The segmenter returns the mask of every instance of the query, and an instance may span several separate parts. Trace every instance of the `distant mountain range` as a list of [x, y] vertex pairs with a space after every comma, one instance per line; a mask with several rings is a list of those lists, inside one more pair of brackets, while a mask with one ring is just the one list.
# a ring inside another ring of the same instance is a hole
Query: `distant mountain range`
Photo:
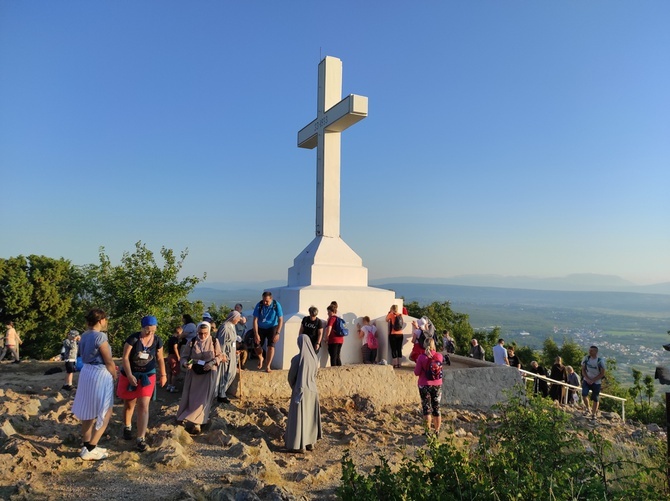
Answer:
[[[393, 277], [370, 280], [370, 285], [377, 287], [392, 284], [411, 284], [454, 285], [478, 287], [493, 287], [511, 289], [521, 289], [551, 291], [600, 292], [621, 292], [655, 294], [670, 294], [670, 282], [640, 286], [614, 275], [587, 274], [573, 274], [562, 277], [541, 278], [521, 276], [483, 275], [462, 275], [444, 278], [408, 277]], [[272, 280], [259, 282], [248, 281], [222, 282], [206, 282], [197, 289], [210, 289], [220, 291], [236, 291], [255, 292], [259, 297], [262, 290], [279, 287], [287, 285], [285, 280]]]
[[402, 283], [456, 285], [483, 287], [495, 287], [515, 289], [566, 291], [619, 292], [628, 292], [658, 294], [670, 294], [670, 282], [640, 286], [614, 275], [584, 274], [572, 274], [564, 277], [537, 278], [537, 277], [489, 275], [462, 275], [446, 278], [404, 277], [387, 278], [371, 280], [370, 284], [374, 286], [391, 283], [396, 284]]

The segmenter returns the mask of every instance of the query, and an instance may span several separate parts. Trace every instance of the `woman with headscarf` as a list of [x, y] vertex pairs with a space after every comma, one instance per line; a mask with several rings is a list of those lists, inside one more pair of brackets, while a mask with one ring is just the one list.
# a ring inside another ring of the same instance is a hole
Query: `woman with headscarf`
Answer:
[[221, 349], [216, 339], [211, 336], [211, 325], [207, 322], [201, 322], [197, 327], [197, 336], [182, 347], [181, 356], [181, 364], [186, 375], [180, 403], [177, 413], [177, 423], [184, 423], [189, 433], [198, 434], [201, 430], [201, 425], [208, 423], [211, 406], [216, 390], [217, 368], [224, 358]]
[[84, 364], [79, 378], [78, 387], [72, 408], [73, 414], [82, 421], [82, 435], [83, 447], [80, 452], [80, 457], [84, 460], [98, 460], [105, 459], [108, 455], [107, 450], [96, 445], [105, 431], [112, 413], [114, 397], [114, 382], [117, 376], [116, 367], [112, 358], [112, 353], [106, 333], [108, 323], [106, 313], [101, 309], [93, 309], [85, 316], [88, 328], [82, 335], [79, 345], [79, 350]]
[[316, 441], [322, 437], [322, 432], [318, 392], [316, 382], [316, 377], [318, 369], [318, 360], [309, 336], [303, 334], [298, 337], [299, 354], [292, 358], [288, 376], [288, 382], [292, 389], [292, 393], [289, 408], [285, 438], [285, 446], [287, 450], [298, 452], [305, 450], [311, 451]]
[[157, 319], [153, 316], [144, 316], [141, 320], [141, 331], [131, 335], [126, 339], [123, 349], [123, 359], [117, 387], [117, 396], [124, 400], [124, 408], [123, 417], [124, 423], [123, 436], [124, 440], [132, 440], [132, 419], [136, 406], [138, 407], [136, 423], [137, 427], [137, 449], [143, 453], [147, 448], [145, 437], [148, 425], [149, 413], [149, 405], [154, 392], [158, 372], [159, 383], [161, 387], [165, 385], [167, 381], [165, 362], [163, 356], [163, 341], [156, 333], [157, 329]]
[[222, 351], [223, 355], [221, 367], [218, 371], [218, 379], [217, 402], [229, 403], [226, 392], [231, 385], [237, 373], [237, 336], [236, 325], [241, 321], [242, 315], [237, 311], [233, 310], [228, 315], [217, 334], [217, 339]]

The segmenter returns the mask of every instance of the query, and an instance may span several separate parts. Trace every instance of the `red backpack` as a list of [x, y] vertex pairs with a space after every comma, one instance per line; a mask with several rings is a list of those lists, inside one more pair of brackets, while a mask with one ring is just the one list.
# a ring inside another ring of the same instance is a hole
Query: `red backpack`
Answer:
[[429, 363], [426, 372], [426, 379], [429, 381], [435, 381], [443, 379], [443, 366], [442, 362], [435, 357], [429, 358]]

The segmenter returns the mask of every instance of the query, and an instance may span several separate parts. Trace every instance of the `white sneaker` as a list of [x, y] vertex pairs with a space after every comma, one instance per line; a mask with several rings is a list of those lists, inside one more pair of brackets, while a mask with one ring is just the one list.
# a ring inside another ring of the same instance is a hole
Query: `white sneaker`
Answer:
[[101, 447], [97, 447], [90, 451], [85, 447], [84, 447], [81, 452], [80, 456], [82, 460], [89, 461], [95, 461], [104, 459], [108, 457], [107, 450]]

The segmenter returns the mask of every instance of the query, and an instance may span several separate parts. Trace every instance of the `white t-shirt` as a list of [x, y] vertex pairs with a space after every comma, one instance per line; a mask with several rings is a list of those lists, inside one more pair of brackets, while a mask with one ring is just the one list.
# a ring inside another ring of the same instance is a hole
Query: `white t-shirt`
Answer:
[[500, 365], [509, 365], [505, 361], [507, 358], [507, 350], [501, 344], [497, 344], [493, 347], [494, 363]]
[[[594, 358], [593, 360], [590, 356], [586, 356], [582, 363], [582, 366], [585, 367], [585, 372], [589, 379], [595, 379], [600, 373], [600, 367], [605, 368], [605, 363], [603, 359], [599, 357]], [[602, 380], [598, 380], [593, 384], [601, 384]]]
[[364, 334], [361, 340], [362, 344], [362, 346], [366, 346], [367, 344], [369, 334], [370, 335], [374, 335], [375, 334], [377, 329], [375, 325], [365, 325], [361, 327], [361, 330]]

